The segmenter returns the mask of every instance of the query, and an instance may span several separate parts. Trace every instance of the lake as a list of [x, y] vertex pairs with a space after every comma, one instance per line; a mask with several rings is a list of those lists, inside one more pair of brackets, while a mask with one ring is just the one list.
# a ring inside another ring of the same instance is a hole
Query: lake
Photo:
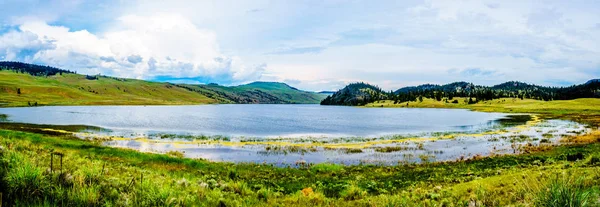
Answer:
[[58, 106], [19, 108], [0, 108], [0, 114], [7, 114], [9, 122], [37, 124], [66, 125], [86, 125], [100, 127], [106, 130], [83, 131], [74, 134], [83, 139], [100, 139], [108, 146], [134, 149], [145, 152], [164, 153], [172, 151], [182, 152], [186, 157], [220, 161], [270, 163], [280, 166], [296, 166], [300, 164], [328, 162], [350, 164], [373, 163], [390, 165], [409, 162], [443, 161], [498, 154], [520, 153], [524, 145], [558, 144], [560, 137], [583, 133], [588, 129], [582, 124], [561, 120], [541, 120], [534, 116], [477, 112], [461, 109], [372, 108], [337, 106], [303, 105], [225, 105], [168, 106]]
[[287, 137], [304, 136], [333, 136], [337, 137], [356, 136], [379, 136], [393, 134], [400, 134], [441, 131], [467, 131], [493, 127], [494, 121], [506, 116], [506, 114], [476, 112], [460, 109], [418, 109], [364, 108], [337, 106], [303, 105], [232, 105], [165, 106], [58, 106], [23, 108], [0, 108], [0, 113], [9, 115], [9, 119], [14, 122], [41, 124], [70, 125], [80, 124], [101, 127], [126, 134], [135, 133], [141, 134], [162, 133], [172, 133], [179, 134], [183, 133], [213, 135], [259, 137], [272, 137], [283, 136]]

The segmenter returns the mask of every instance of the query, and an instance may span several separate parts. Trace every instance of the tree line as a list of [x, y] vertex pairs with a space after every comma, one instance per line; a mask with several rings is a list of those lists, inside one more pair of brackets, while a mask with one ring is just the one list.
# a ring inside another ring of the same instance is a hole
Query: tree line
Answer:
[[425, 98], [433, 99], [437, 101], [446, 101], [454, 103], [459, 103], [454, 98], [459, 97], [467, 99], [469, 104], [496, 99], [504, 98], [534, 99], [547, 101], [558, 100], [568, 100], [580, 98], [600, 98], [600, 80], [596, 79], [583, 84], [575, 85], [564, 87], [550, 87], [534, 85], [521, 82], [511, 81], [490, 87], [477, 85], [465, 82], [456, 82], [444, 85], [426, 84], [418, 86], [405, 87], [394, 91], [386, 92], [376, 86], [361, 82], [350, 84], [322, 101], [321, 105], [363, 105], [381, 100], [392, 100], [396, 103], [411, 101], [421, 101]]
[[74, 74], [77, 72], [73, 71], [65, 70], [49, 66], [45, 66], [25, 63], [20, 62], [6, 61], [0, 61], [0, 70], [8, 70], [13, 71], [19, 73], [25, 73], [29, 74], [33, 76], [52, 76], [57, 74], [61, 75], [64, 73], [69, 73]]

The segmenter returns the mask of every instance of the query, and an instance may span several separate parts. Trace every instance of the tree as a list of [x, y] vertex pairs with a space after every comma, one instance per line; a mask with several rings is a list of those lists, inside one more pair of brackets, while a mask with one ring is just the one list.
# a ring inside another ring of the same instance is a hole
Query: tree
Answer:
[[472, 104], [476, 103], [472, 98], [471, 96], [468, 101], [468, 104]]
[[19, 88], [17, 88], [17, 94], [21, 94], [21, 89]]

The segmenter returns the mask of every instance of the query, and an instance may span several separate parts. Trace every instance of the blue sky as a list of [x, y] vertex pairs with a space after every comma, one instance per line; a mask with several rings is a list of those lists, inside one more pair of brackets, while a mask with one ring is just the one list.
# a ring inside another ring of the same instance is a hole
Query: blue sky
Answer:
[[597, 1], [397, 1], [262, 1], [163, 1], [141, 0], [88, 1], [78, 0], [2, 0], [0, 4], [0, 59], [21, 61], [56, 66], [86, 74], [101, 74], [150, 80], [195, 83], [213, 82], [228, 85], [242, 84], [254, 81], [280, 81], [305, 90], [336, 90], [351, 82], [362, 81], [376, 84], [387, 90], [410, 85], [467, 81], [485, 85], [491, 85], [510, 80], [558, 86], [580, 83], [600, 76], [600, 5]]

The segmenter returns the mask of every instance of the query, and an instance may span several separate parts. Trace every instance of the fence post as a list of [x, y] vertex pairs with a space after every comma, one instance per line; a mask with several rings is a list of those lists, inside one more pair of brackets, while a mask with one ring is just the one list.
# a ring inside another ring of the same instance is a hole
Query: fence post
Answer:
[[51, 153], [51, 159], [50, 168], [52, 174], [53, 172], [53, 159], [54, 155], [55, 154]]

